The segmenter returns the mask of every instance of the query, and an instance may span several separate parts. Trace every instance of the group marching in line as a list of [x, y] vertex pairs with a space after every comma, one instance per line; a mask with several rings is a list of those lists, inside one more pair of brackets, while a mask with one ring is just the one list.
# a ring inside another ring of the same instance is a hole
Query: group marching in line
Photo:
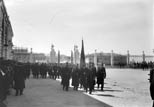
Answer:
[[70, 83], [70, 79], [72, 79], [72, 84], [74, 90], [78, 90], [78, 88], [84, 88], [86, 92], [89, 90], [90, 95], [94, 89], [94, 85], [96, 84], [96, 77], [97, 79], [98, 89], [101, 83], [101, 90], [103, 91], [104, 84], [104, 80], [106, 77], [106, 73], [105, 69], [102, 63], [102, 66], [98, 68], [98, 70], [96, 73], [96, 68], [95, 68], [93, 63], [89, 64], [89, 66], [84, 65], [82, 68], [79, 68], [79, 65], [73, 65], [68, 63], [57, 65], [59, 64], [49, 64], [41, 63], [43, 64], [37, 63], [32, 63], [34, 64], [28, 63], [22, 63], [10, 60], [4, 60], [0, 59], [0, 102], [3, 102], [6, 98], [7, 96], [10, 92], [10, 88], [16, 89], [15, 90], [15, 96], [22, 95], [25, 87], [25, 80], [31, 77], [29, 76], [32, 75], [34, 79], [43, 79], [48, 78], [56, 80], [56, 79], [61, 78], [61, 84], [63, 88], [61, 89], [68, 91], [69, 89]]
[[71, 84], [74, 88], [72, 89], [77, 90], [78, 90], [79, 86], [80, 88], [84, 88], [86, 91], [87, 92], [89, 88], [89, 93], [91, 94], [94, 89], [94, 84], [95, 86], [96, 82], [97, 79], [98, 89], [101, 84], [101, 89], [103, 92], [104, 84], [104, 80], [106, 77], [106, 71], [103, 63], [102, 66], [98, 67], [98, 71], [96, 73], [96, 68], [95, 68], [93, 63], [90, 63], [89, 66], [84, 65], [81, 69], [78, 64], [76, 65], [74, 65], [67, 63], [59, 65], [57, 64], [42, 64], [34, 63], [36, 64], [26, 65], [27, 70], [26, 68], [26, 77], [29, 78], [30, 76], [30, 71], [32, 72], [33, 78], [37, 78], [35, 79], [42, 78], [47, 78], [56, 79], [54, 80], [61, 78], [61, 85], [63, 86], [63, 90], [69, 91], [70, 79], [72, 79], [72, 84]]
[[[10, 60], [4, 60], [0, 59], [0, 106], [2, 106], [3, 102], [7, 97], [10, 91], [8, 90], [11, 88], [15, 89], [15, 96], [22, 95], [25, 87], [25, 80], [31, 77], [29, 76], [32, 75], [34, 79], [43, 79], [47, 78], [55, 80], [57, 79], [61, 79], [62, 90], [67, 91], [69, 90], [69, 86], [71, 85], [73, 86], [73, 90], [77, 91], [79, 89], [77, 88], [82, 88], [87, 92], [89, 92], [89, 94], [92, 94], [93, 89], [94, 91], [94, 87], [97, 83], [97, 87], [99, 90], [99, 87], [101, 92], [102, 91], [104, 90], [104, 80], [106, 77], [106, 71], [105, 66], [103, 63], [99, 66], [98, 66], [97, 70], [93, 63], [89, 63], [87, 67], [87, 65], [83, 65], [82, 67], [79, 67], [79, 65], [75, 65], [67, 63], [63, 64], [59, 64], [55, 63], [55, 64], [35, 63], [31, 64], [32, 63], [22, 63]], [[154, 68], [152, 65], [150, 72], [150, 77], [149, 82], [150, 80], [150, 94], [153, 101], [154, 99]], [[70, 79], [72, 80], [72, 81], [70, 85]], [[101, 89], [100, 86], [101, 84]]]

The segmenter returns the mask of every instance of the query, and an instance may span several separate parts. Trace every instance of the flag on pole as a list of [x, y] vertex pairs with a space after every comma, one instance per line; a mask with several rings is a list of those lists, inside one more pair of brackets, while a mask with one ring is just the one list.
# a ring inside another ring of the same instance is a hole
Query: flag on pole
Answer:
[[82, 38], [82, 45], [81, 52], [80, 63], [80, 67], [81, 69], [84, 65], [85, 67], [85, 58], [84, 47], [84, 43]]

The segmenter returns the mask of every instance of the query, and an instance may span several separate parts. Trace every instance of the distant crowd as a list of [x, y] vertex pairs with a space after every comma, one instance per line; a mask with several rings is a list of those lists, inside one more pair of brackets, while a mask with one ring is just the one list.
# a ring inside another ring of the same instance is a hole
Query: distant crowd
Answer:
[[154, 62], [150, 61], [151, 62], [142, 61], [144, 62], [130, 62], [130, 64], [128, 65], [124, 63], [119, 63], [113, 66], [117, 67], [122, 68], [127, 68], [140, 69], [146, 70], [150, 69], [154, 66]]
[[132, 68], [139, 69], [143, 69], [143, 70], [152, 68], [154, 66], [154, 62], [150, 61], [151, 62], [142, 61], [144, 62], [135, 62], [130, 64], [129, 67]]

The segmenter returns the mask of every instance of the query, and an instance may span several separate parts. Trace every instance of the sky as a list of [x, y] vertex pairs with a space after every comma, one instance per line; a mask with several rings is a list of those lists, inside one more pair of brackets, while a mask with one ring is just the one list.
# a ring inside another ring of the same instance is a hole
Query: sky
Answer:
[[71, 51], [74, 47], [74, 45], [78, 45], [80, 52], [81, 50], [81, 42], [83, 37], [84, 42], [85, 54], [92, 53], [96, 50], [95, 49], [99, 52], [111, 52], [112, 49], [115, 53], [126, 54], [128, 49], [130, 52], [130, 54], [142, 54], [142, 51], [145, 51], [145, 54], [152, 55], [154, 54], [152, 51], [154, 49], [153, 22], [153, 13], [152, 0], [4, 0], [7, 10], [8, 14], [10, 18], [14, 34], [13, 41], [14, 45], [20, 47], [33, 48], [33, 51], [36, 52], [49, 54], [51, 48], [51, 44], [54, 44], [56, 51], [60, 50], [61, 54], [71, 55]]

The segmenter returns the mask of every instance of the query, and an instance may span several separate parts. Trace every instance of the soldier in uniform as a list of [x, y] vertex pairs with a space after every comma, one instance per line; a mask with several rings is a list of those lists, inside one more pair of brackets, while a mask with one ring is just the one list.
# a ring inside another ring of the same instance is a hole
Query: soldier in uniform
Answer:
[[97, 80], [98, 90], [101, 83], [101, 91], [103, 91], [104, 85], [104, 80], [106, 77], [106, 71], [104, 65], [102, 63], [101, 67], [98, 68], [97, 76]]
[[154, 67], [152, 67], [152, 69], [150, 71], [150, 94], [153, 101], [153, 106], [151, 107], [154, 107]]

